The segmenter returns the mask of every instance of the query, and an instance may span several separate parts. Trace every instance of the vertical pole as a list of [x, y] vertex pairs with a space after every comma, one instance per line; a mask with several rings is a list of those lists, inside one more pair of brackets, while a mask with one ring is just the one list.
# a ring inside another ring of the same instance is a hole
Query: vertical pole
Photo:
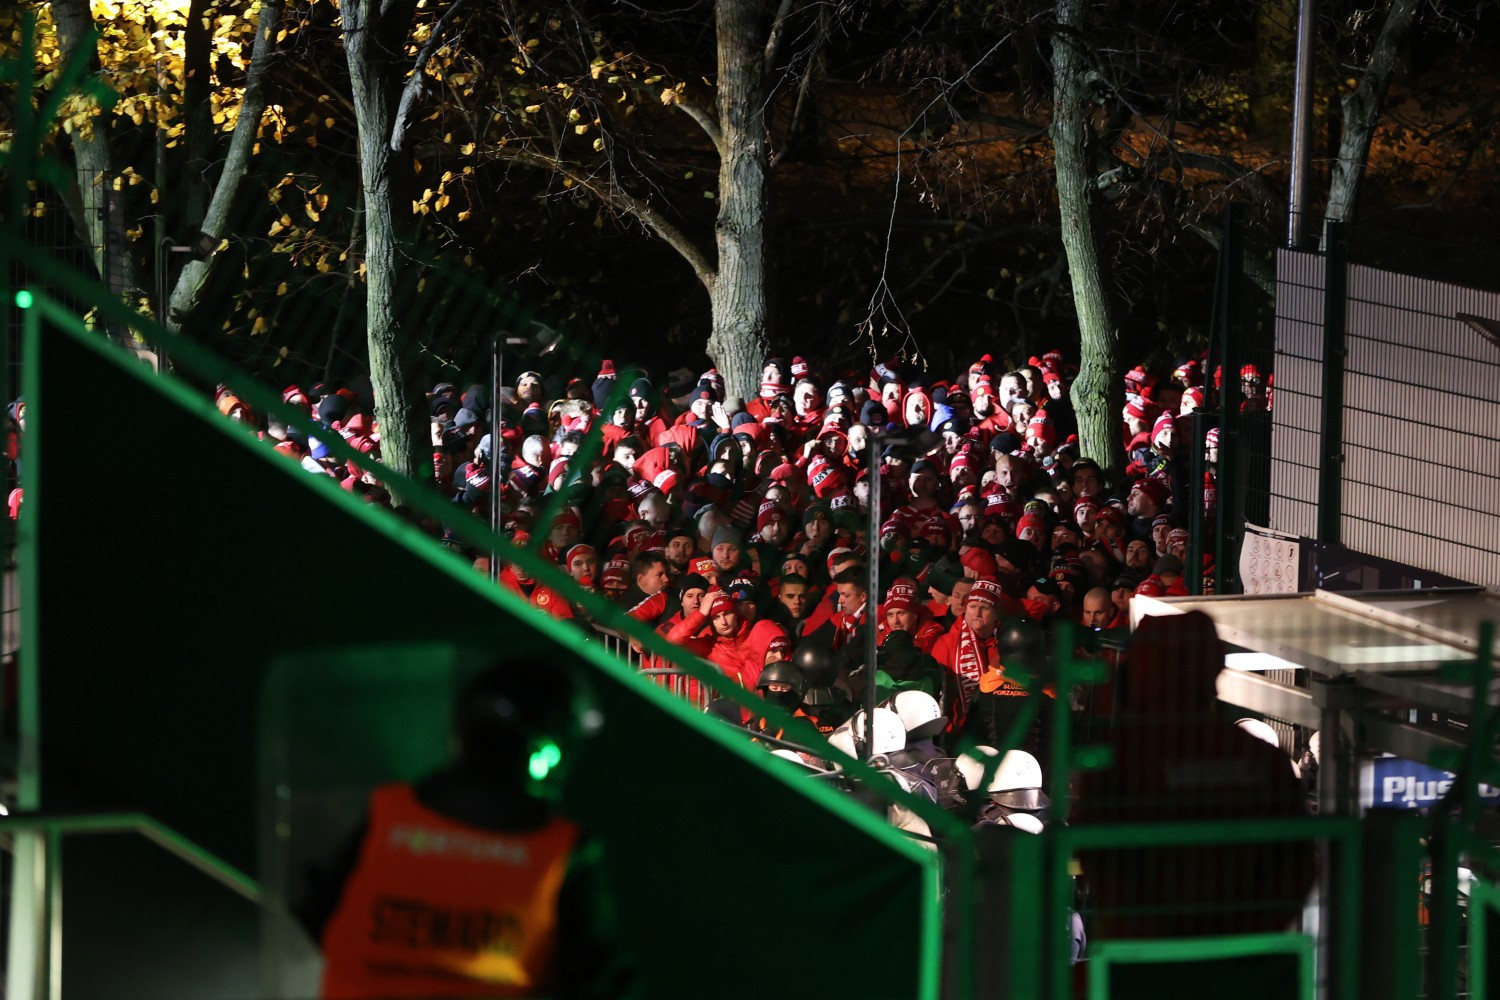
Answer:
[[[502, 413], [501, 388], [503, 384], [503, 353], [505, 332], [495, 334], [492, 343], [492, 370], [489, 468], [491, 492], [490, 526], [494, 535], [500, 535], [503, 521], [502, 493], [503, 479], [500, 468]], [[499, 549], [492, 545], [490, 556], [490, 579], [498, 583], [499, 567]]]
[[868, 563], [868, 591], [865, 606], [865, 661], [866, 690], [865, 695], [865, 751], [861, 758], [867, 761], [873, 756], [873, 719], [877, 702], [876, 679], [878, 640], [878, 627], [875, 610], [880, 594], [880, 509], [881, 481], [880, 458], [881, 450], [879, 433], [872, 429], [868, 436], [868, 452], [867, 463], [870, 485], [867, 535]]
[[[1043, 905], [1046, 922], [1044, 944], [1051, 977], [1049, 996], [1060, 998], [1070, 996], [1071, 939], [1063, 933], [1068, 928], [1073, 889], [1070, 867], [1072, 851], [1065, 834], [1069, 803], [1069, 784], [1074, 758], [1070, 691], [1075, 681], [1073, 631], [1069, 622], [1059, 626], [1054, 642], [1054, 661], [1056, 665], [1056, 696], [1052, 699], [1051, 766], [1049, 789], [1051, 815], [1044, 835], [1049, 841], [1047, 876], [1048, 899]], [[1046, 697], [1040, 689], [1030, 692], [1029, 697]]]
[[1343, 455], [1343, 398], [1346, 348], [1347, 278], [1347, 228], [1344, 222], [1330, 221], [1327, 226], [1323, 315], [1322, 415], [1320, 441], [1321, 445], [1318, 508], [1318, 540], [1328, 544], [1339, 544], [1341, 539]]
[[1215, 524], [1215, 592], [1221, 594], [1230, 589], [1229, 583], [1237, 580], [1237, 573], [1230, 564], [1239, 553], [1229, 551], [1231, 538], [1230, 522], [1240, 516], [1243, 504], [1238, 495], [1236, 476], [1240, 464], [1238, 430], [1241, 399], [1239, 372], [1242, 361], [1236, 326], [1240, 316], [1240, 288], [1243, 263], [1243, 243], [1240, 209], [1231, 203], [1225, 211], [1223, 240], [1221, 244], [1213, 339], [1218, 343], [1217, 360], [1220, 366], [1222, 383], [1218, 394], [1220, 438], [1219, 460], [1216, 472], [1220, 502]]
[[1190, 481], [1186, 494], [1193, 505], [1189, 515], [1189, 526], [1188, 564], [1186, 568], [1188, 593], [1193, 596], [1202, 595], [1203, 563], [1204, 495], [1206, 432], [1207, 417], [1203, 411], [1195, 411], [1190, 425], [1189, 446], [1192, 450], [1189, 475]]
[[47, 922], [46, 937], [48, 949], [47, 959], [46, 994], [48, 1000], [62, 1000], [62, 951], [63, 947], [62, 908], [63, 903], [62, 888], [62, 832], [57, 826], [50, 826], [45, 833], [46, 845], [44, 865], [44, 877], [46, 888]]
[[[44, 640], [39, 629], [36, 530], [40, 510], [38, 456], [33, 449], [23, 466], [22, 484], [27, 498], [17, 529], [21, 627], [25, 640], [20, 651], [17, 702], [18, 746], [17, 769], [17, 807], [28, 812], [40, 808], [39, 743], [40, 711], [38, 683], [40, 643]], [[45, 868], [48, 862], [46, 837], [40, 831], [17, 834], [13, 846], [13, 883], [11, 888], [5, 996], [23, 1000], [44, 1000], [50, 956], [46, 948], [48, 888]], [[40, 316], [30, 292], [17, 291], [15, 302], [22, 310], [23, 333], [23, 392], [27, 400], [30, 435], [35, 441], [44, 414], [40, 392]]]
[[1294, 249], [1302, 246], [1306, 239], [1307, 196], [1312, 151], [1311, 144], [1314, 80], [1313, 56], [1316, 38], [1316, 0], [1300, 0], [1297, 32], [1290, 189], [1288, 201], [1287, 246]]

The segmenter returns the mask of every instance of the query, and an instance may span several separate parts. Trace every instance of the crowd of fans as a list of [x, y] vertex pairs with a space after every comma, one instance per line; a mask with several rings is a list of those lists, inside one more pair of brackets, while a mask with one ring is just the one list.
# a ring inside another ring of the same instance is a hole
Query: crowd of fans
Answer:
[[[1139, 365], [1124, 375], [1127, 402], [1119, 426], [1129, 465], [1118, 479], [1080, 452], [1071, 389], [1077, 367], [1056, 350], [1006, 371], [987, 354], [949, 380], [894, 362], [828, 379], [801, 357], [766, 359], [756, 399], [727, 398], [717, 370], [661, 388], [646, 377], [623, 378], [607, 360], [594, 375], [549, 390], [542, 375], [527, 370], [503, 391], [501, 447], [491, 443], [487, 387], [436, 384], [429, 395], [434, 481], [458, 505], [488, 519], [494, 489], [501, 489], [504, 531], [520, 545], [545, 532], [537, 549], [586, 590], [602, 591], [627, 613], [747, 686], [802, 712], [827, 731], [846, 717], [863, 683], [862, 628], [873, 617], [881, 653], [875, 682], [893, 691], [915, 686], [941, 701], [949, 733], [991, 735], [1005, 721], [1004, 700], [1027, 690], [1018, 664], [1061, 619], [1094, 631], [1121, 627], [1132, 594], [1185, 595], [1190, 572], [1212, 581], [1212, 552], [1188, 567], [1190, 508], [1202, 498], [1204, 524], [1212, 525], [1217, 505], [1218, 430], [1207, 429], [1203, 479], [1196, 489], [1184, 422], [1216, 404], [1221, 372], [1206, 380], [1202, 359], [1186, 359], [1161, 377]], [[360, 453], [380, 453], [368, 384], [285, 389], [283, 401], [306, 410]], [[262, 430], [278, 450], [372, 502], [388, 502], [375, 474], [271, 419]], [[513, 563], [498, 571], [499, 582], [553, 616], [589, 623], [586, 609]], [[879, 532], [869, 537], [870, 439], [881, 445], [899, 435], [906, 447], [881, 449]], [[1256, 367], [1240, 372], [1244, 408], [1268, 408], [1270, 388]], [[230, 419], [256, 421], [246, 404], [221, 389], [217, 406]], [[560, 491], [564, 498], [548, 524], [536, 523], [541, 509]], [[869, 559], [879, 560], [880, 594], [869, 595]], [[830, 656], [793, 657], [805, 645], [827, 650]], [[469, 553], [488, 572], [488, 554]]]

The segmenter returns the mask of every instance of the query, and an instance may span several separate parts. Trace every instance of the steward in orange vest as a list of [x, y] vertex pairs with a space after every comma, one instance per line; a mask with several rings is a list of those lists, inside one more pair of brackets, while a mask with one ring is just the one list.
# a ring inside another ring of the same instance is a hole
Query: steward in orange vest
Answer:
[[570, 751], [569, 724], [574, 708], [572, 688], [564, 671], [551, 664], [513, 661], [475, 677], [461, 695], [457, 722], [461, 751], [460, 762], [415, 784], [383, 784], [371, 793], [367, 826], [333, 873], [299, 911], [304, 923], [322, 945], [325, 963], [320, 996], [334, 1000], [392, 998], [617, 996], [629, 991], [617, 953], [595, 922], [608, 909], [594, 853], [582, 853], [579, 828], [556, 813], [549, 799]]

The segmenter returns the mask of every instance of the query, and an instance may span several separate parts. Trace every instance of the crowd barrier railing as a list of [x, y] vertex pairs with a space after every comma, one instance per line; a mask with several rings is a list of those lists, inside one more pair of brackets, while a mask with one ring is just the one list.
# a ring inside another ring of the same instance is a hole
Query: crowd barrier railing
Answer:
[[656, 665], [660, 662], [644, 653], [642, 648], [632, 643], [628, 637], [617, 631], [595, 623], [593, 630], [608, 651], [628, 663], [640, 674], [701, 710], [706, 709], [709, 702], [715, 695], [712, 688], [700, 683], [687, 672], [677, 667]]

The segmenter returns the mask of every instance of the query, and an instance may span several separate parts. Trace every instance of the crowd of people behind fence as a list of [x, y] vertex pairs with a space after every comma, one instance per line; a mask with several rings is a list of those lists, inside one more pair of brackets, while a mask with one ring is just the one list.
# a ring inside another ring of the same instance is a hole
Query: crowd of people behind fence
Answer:
[[[1122, 627], [1132, 594], [1185, 595], [1190, 573], [1212, 586], [1213, 552], [1205, 546], [1201, 565], [1188, 565], [1190, 508], [1202, 498], [1202, 524], [1211, 529], [1217, 510], [1218, 429], [1207, 429], [1200, 484], [1181, 424], [1216, 407], [1223, 374], [1190, 357], [1160, 375], [1138, 365], [1124, 375], [1126, 403], [1118, 426], [1129, 465], [1117, 478], [1080, 451], [1071, 388], [1078, 366], [1054, 350], [1008, 371], [987, 354], [947, 379], [895, 361], [830, 377], [801, 357], [766, 359], [756, 399], [730, 398], [716, 369], [659, 386], [641, 372], [619, 373], [609, 360], [559, 386], [528, 370], [502, 391], [500, 447], [491, 444], [488, 387], [437, 384], [428, 395], [434, 484], [456, 504], [488, 520], [499, 488], [504, 532], [519, 545], [545, 533], [534, 548], [586, 590], [601, 592], [628, 614], [752, 690], [785, 702], [827, 732], [847, 718], [863, 685], [863, 625], [872, 617], [881, 654], [875, 681], [890, 691], [920, 688], [941, 704], [948, 740], [965, 733], [992, 742], [1008, 718], [1005, 703], [1026, 692], [1019, 665], [1059, 620], [1095, 631]], [[228, 418], [257, 424], [274, 449], [373, 503], [390, 502], [373, 469], [334, 456], [326, 444], [275, 419], [261, 420], [237, 396], [221, 387], [215, 403]], [[381, 451], [368, 382], [286, 388], [281, 396], [362, 454]], [[587, 608], [514, 562], [498, 569], [499, 583], [553, 616], [592, 625]], [[1242, 409], [1269, 408], [1269, 379], [1251, 364], [1239, 371]], [[870, 534], [870, 437], [881, 447], [879, 531]], [[870, 559], [879, 560], [880, 593], [868, 595]], [[812, 660], [792, 661], [805, 644], [829, 652]], [[557, 492], [563, 496], [548, 524], [536, 520]], [[478, 570], [490, 571], [488, 553], [468, 552]], [[693, 684], [678, 689], [702, 701], [711, 693]]]
[[[1075, 815], [1099, 822], [1175, 817], [1261, 818], [1301, 814], [1307, 786], [1264, 722], [1242, 719], [1240, 731], [1213, 720], [1214, 678], [1225, 661], [1211, 621], [1200, 612], [1145, 620], [1124, 654], [1092, 639], [1125, 632], [1133, 596], [1186, 596], [1192, 575], [1212, 592], [1213, 547], [1190, 544], [1190, 524], [1209, 540], [1218, 509], [1220, 395], [1247, 412], [1271, 408], [1271, 380], [1251, 364], [1239, 370], [1239, 393], [1224, 393], [1221, 372], [1192, 357], [1159, 374], [1139, 365], [1124, 374], [1126, 402], [1118, 426], [1127, 464], [1120, 477], [1080, 451], [1071, 360], [1055, 350], [1008, 371], [986, 355], [948, 379], [894, 361], [828, 378], [800, 357], [766, 359], [756, 399], [728, 397], [719, 372], [673, 372], [665, 386], [608, 361], [560, 386], [525, 370], [500, 400], [500, 441], [493, 442], [487, 387], [438, 384], [428, 393], [434, 485], [457, 506], [487, 520], [498, 510], [503, 533], [558, 569], [539, 580], [522, 558], [492, 568], [490, 552], [466, 549], [452, 530], [397, 507], [535, 608], [605, 639], [676, 692], [807, 767], [837, 766], [770, 718], [800, 717], [851, 757], [872, 755], [906, 789], [990, 825], [1039, 833], [1049, 815], [1040, 760], [1049, 760], [1051, 705], [1064, 698], [1084, 736], [1111, 742], [1114, 767], [1103, 782], [1083, 780]], [[1244, 847], [1243, 866], [1285, 872], [1284, 879], [1236, 881], [1222, 851], [1144, 849], [1082, 858], [1094, 885], [1095, 926], [1109, 933], [1206, 933], [1282, 927], [1298, 913], [1312, 872], [1305, 852], [1277, 846]], [[368, 385], [288, 387], [281, 397], [354, 450], [352, 461], [274, 418], [263, 421], [224, 388], [215, 403], [229, 419], [255, 424], [275, 450], [372, 503], [390, 502], [373, 468], [358, 458], [381, 451], [371, 392]], [[1103, 664], [1102, 684], [1060, 685], [1048, 654], [1059, 622], [1077, 636], [1074, 655]], [[661, 657], [598, 617], [599, 599], [688, 655]], [[920, 838], [927, 829], [917, 816], [892, 805], [889, 820]], [[785, 712], [767, 712], [757, 700], [724, 698], [732, 680]], [[879, 473], [878, 511], [870, 512], [872, 475]], [[712, 667], [675, 670], [688, 656]], [[872, 627], [877, 662], [865, 662]], [[1075, 917], [1075, 958], [1084, 933]]]

